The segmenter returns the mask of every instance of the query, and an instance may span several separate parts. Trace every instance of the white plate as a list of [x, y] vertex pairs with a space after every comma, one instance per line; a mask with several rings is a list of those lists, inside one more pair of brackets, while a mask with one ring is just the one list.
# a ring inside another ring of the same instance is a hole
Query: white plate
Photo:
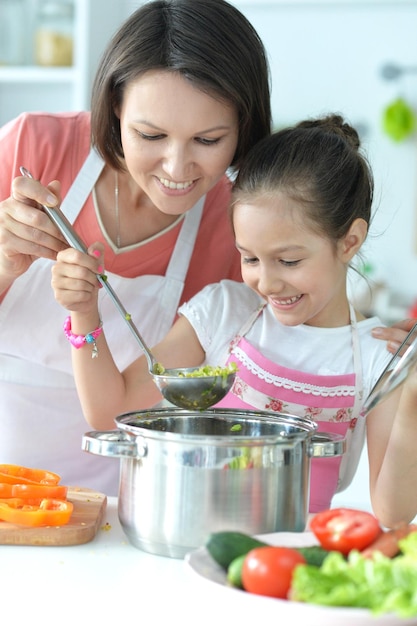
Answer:
[[[268, 616], [268, 623], [283, 624], [282, 619], [287, 618], [309, 626], [416, 626], [417, 618], [406, 619], [391, 615], [375, 616], [365, 609], [325, 607], [311, 604], [300, 603], [254, 595], [227, 585], [226, 572], [212, 558], [205, 548], [200, 548], [186, 555], [185, 560], [191, 571], [205, 582], [222, 586], [227, 594], [229, 603], [234, 601], [242, 616], [246, 610], [245, 605], [249, 608], [255, 609], [258, 615]], [[312, 545], [317, 543], [311, 532], [299, 533], [292, 533], [286, 532], [259, 536], [264, 542], [276, 545], [298, 547]], [[242, 623], [237, 611], [236, 618], [237, 623]]]

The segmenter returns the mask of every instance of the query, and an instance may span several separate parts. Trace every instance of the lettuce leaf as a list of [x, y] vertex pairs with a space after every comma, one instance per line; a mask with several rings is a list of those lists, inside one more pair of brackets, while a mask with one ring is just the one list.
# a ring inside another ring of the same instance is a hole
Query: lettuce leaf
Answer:
[[300, 565], [294, 571], [291, 590], [291, 599], [320, 605], [352, 607], [369, 609], [373, 614], [394, 613], [402, 617], [417, 616], [417, 532], [411, 534], [400, 542], [401, 554], [392, 560], [377, 552], [372, 559], [365, 558], [357, 551], [352, 551], [347, 559], [337, 552], [330, 553], [325, 559], [322, 566]]

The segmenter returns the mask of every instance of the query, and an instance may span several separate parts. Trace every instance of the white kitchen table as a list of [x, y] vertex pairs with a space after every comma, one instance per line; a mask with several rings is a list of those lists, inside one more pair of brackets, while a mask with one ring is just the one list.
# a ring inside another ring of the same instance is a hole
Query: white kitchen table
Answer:
[[[191, 571], [184, 560], [151, 555], [131, 545], [125, 535], [118, 520], [117, 509], [117, 498], [109, 498], [102, 525], [92, 542], [77, 546], [30, 546], [0, 545], [0, 571], [2, 606], [12, 623], [42, 625], [92, 624], [97, 625], [118, 624], [153, 625], [177, 623], [186, 626], [225, 624], [240, 615], [239, 624], [246, 623], [247, 611], [241, 614], [240, 597], [220, 586], [200, 578]], [[103, 529], [106, 522], [111, 526], [108, 530]]]
[[311, 626], [401, 626], [416, 625], [417, 620], [403, 620], [386, 616], [375, 618], [367, 612], [348, 609], [331, 609], [278, 601], [230, 589], [200, 576], [193, 572], [185, 560], [151, 555], [131, 545], [122, 530], [117, 513], [117, 498], [108, 498], [107, 507], [102, 524], [95, 538], [88, 543], [77, 546], [32, 546], [6, 545], [0, 546], [0, 567], [2, 623], [29, 624], [36, 626], [108, 626], [169, 626], [173, 624], [181, 626], [251, 626], [262, 623], [278, 626], [289, 626], [296, 622]]

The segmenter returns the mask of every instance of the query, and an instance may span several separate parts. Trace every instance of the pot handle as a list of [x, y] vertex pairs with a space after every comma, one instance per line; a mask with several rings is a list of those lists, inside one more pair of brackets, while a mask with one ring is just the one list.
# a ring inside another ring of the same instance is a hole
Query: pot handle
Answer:
[[317, 432], [311, 438], [308, 450], [308, 454], [310, 457], [321, 458], [340, 456], [344, 454], [346, 450], [346, 440], [344, 436], [335, 433]]
[[122, 432], [118, 430], [111, 430], [107, 431], [92, 431], [85, 433], [82, 439], [82, 449], [87, 452], [98, 455], [114, 457], [132, 457], [136, 458], [141, 457], [145, 457], [147, 453], [147, 447], [145, 442], [142, 438], [128, 439], [124, 437]]

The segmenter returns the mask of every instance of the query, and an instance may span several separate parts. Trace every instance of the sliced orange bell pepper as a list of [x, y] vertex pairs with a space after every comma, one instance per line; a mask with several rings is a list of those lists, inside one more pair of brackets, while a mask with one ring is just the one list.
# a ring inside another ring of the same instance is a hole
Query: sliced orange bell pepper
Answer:
[[0, 483], [19, 484], [50, 484], [54, 485], [58, 484], [61, 478], [58, 474], [53, 473], [46, 470], [34, 468], [30, 468], [18, 465], [8, 464], [0, 464]]
[[66, 500], [52, 499], [46, 499], [38, 500], [38, 504], [28, 504], [27, 500], [19, 498], [10, 498], [6, 499], [0, 499], [0, 520], [14, 524], [33, 527], [50, 526], [62, 526], [69, 522], [73, 509], [73, 503]]
[[0, 464], [0, 520], [14, 524], [33, 527], [40, 526], [61, 526], [68, 523], [72, 514], [74, 505], [66, 500], [68, 487], [59, 484], [60, 476], [50, 471], [10, 464]]
[[11, 497], [27, 499], [54, 499], [65, 500], [67, 496], [68, 487], [63, 485], [35, 484], [16, 484], [10, 485], [11, 489], [11, 496], [1, 496], [1, 482], [0, 484], [0, 497]]
[[12, 497], [13, 484], [5, 483], [0, 483], [0, 498], [8, 498]]

